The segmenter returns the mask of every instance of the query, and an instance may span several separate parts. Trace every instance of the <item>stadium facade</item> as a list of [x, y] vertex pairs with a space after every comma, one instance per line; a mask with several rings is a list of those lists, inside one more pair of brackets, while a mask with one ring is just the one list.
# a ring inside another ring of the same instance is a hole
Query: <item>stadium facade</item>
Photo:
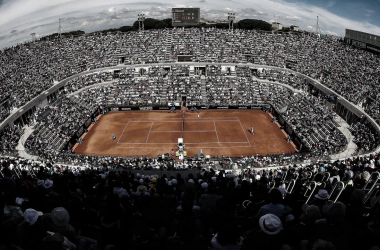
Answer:
[[361, 49], [366, 49], [370, 51], [379, 53], [380, 51], [380, 36], [372, 34], [354, 30], [346, 29], [345, 37], [344, 39], [346, 44], [352, 45]]

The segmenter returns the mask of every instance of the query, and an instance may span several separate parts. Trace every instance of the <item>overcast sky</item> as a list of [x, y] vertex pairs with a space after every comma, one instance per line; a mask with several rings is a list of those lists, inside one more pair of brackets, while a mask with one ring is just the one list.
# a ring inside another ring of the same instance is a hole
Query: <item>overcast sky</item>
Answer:
[[304, 30], [311, 31], [315, 27], [317, 16], [319, 16], [319, 21], [322, 32], [343, 37], [347, 28], [380, 35], [380, 0], [325, 0], [319, 1], [311, 0], [194, 0], [189, 6], [189, 1], [177, 0], [164, 0], [147, 2], [130, 0], [108, 0], [104, 1], [98, 0], [0, 0], [0, 48], [8, 47], [19, 42], [31, 40], [31, 33], [35, 33], [39, 37], [58, 32], [58, 21], [61, 17], [64, 31], [81, 30], [88, 32], [111, 28], [116, 28], [126, 25], [132, 25], [139, 13], [143, 13], [148, 17], [159, 19], [171, 18], [171, 7], [201, 7], [201, 17], [208, 19], [226, 19], [229, 12], [235, 12], [237, 20], [248, 18], [265, 20], [269, 22], [276, 21], [281, 22], [284, 26], [297, 25]]

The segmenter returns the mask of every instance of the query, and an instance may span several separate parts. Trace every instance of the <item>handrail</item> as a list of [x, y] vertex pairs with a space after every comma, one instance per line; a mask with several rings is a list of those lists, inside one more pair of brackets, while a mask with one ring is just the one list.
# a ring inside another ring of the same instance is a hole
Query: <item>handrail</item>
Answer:
[[[308, 203], [311, 197], [316, 189], [317, 185], [315, 181], [311, 181], [309, 185], [306, 189], [305, 194], [304, 192], [304, 197], [308, 197], [305, 203], [306, 204]], [[308, 190], [309, 191], [310, 188], [311, 191], [309, 195], [307, 195]]]
[[[378, 182], [380, 179], [380, 173], [378, 172], [373, 172], [370, 177], [370, 178], [366, 184], [364, 186], [362, 190], [364, 190], [366, 193], [365, 197], [363, 198], [362, 203], [365, 204], [369, 199], [372, 195], [374, 191], [376, 186], [377, 186]], [[370, 188], [368, 189], [366, 189], [367, 185], [371, 182], [369, 181], [372, 181], [372, 184]]]

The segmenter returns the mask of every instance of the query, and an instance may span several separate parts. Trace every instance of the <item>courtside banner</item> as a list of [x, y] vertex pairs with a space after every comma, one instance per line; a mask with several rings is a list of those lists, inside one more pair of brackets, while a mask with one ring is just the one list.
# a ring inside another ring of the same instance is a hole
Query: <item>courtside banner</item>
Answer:
[[141, 107], [138, 109], [143, 110], [153, 110], [153, 107]]

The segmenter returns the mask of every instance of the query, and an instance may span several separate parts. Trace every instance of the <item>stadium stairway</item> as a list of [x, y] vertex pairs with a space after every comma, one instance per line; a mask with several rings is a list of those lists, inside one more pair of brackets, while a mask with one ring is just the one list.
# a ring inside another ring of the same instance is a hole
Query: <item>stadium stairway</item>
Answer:
[[16, 150], [18, 150], [19, 156], [24, 158], [27, 159], [37, 160], [38, 158], [38, 156], [31, 155], [26, 152], [25, 149], [24, 145], [29, 136], [33, 133], [34, 129], [34, 125], [32, 126], [24, 126], [23, 129], [24, 133], [22, 134], [20, 138], [17, 147], [16, 145]]
[[165, 78], [164, 79], [162, 90], [160, 93], [160, 98], [161, 100], [165, 100], [166, 102], [167, 95], [168, 81], [167, 77]]
[[172, 52], [171, 54], [172, 42], [172, 33], [171, 31], [167, 34], [166, 45], [166, 50], [165, 57], [165, 61], [169, 61], [171, 60], [171, 56]]
[[235, 70], [231, 70], [231, 75], [229, 76], [233, 77], [237, 77], [236, 70], [235, 68]]
[[207, 97], [206, 84], [206, 80], [205, 76], [201, 76], [201, 87], [202, 99], [203, 103], [207, 103]]

